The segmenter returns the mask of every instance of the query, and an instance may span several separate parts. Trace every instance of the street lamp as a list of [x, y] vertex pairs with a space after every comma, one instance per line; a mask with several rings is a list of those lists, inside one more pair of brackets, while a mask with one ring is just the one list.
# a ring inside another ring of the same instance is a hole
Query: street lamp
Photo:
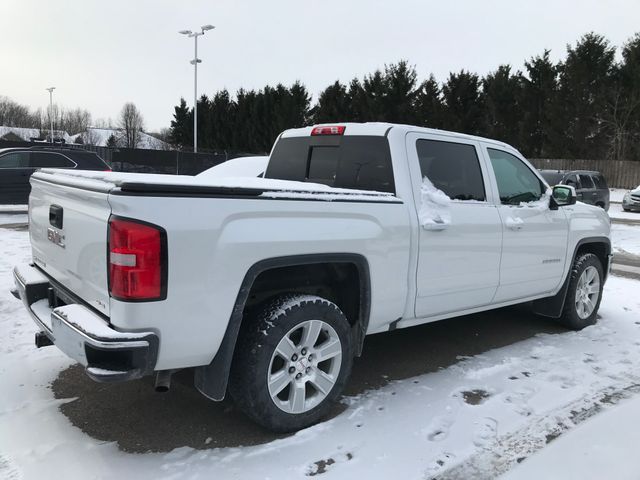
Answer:
[[197, 50], [197, 44], [198, 36], [204, 35], [206, 31], [216, 28], [212, 25], [208, 24], [200, 27], [200, 31], [193, 32], [190, 30], [182, 30], [178, 33], [194, 38], [195, 48], [195, 52], [194, 59], [189, 62], [194, 66], [194, 153], [197, 153], [197, 65], [202, 61], [198, 59]]
[[50, 117], [50, 131], [51, 141], [52, 145], [54, 143], [53, 124], [53, 105], [52, 100], [53, 90], [57, 87], [51, 87], [44, 89], [50, 92], [50, 109], [49, 113]]

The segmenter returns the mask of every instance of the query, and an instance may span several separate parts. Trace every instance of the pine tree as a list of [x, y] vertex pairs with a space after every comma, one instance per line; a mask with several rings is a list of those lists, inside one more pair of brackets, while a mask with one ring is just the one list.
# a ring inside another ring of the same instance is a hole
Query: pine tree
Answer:
[[480, 81], [478, 75], [463, 70], [458, 73], [450, 73], [447, 82], [442, 86], [443, 102], [445, 107], [444, 124], [444, 128], [449, 130], [472, 134], [482, 134], [483, 112], [482, 100], [480, 94]]
[[313, 119], [314, 123], [329, 123], [350, 121], [352, 117], [350, 109], [350, 103], [346, 86], [337, 81], [322, 92], [319, 97], [317, 107], [313, 113]]
[[190, 147], [193, 143], [193, 116], [187, 106], [185, 99], [181, 97], [179, 106], [174, 107], [174, 118], [171, 122], [170, 133], [171, 142], [180, 148]]
[[574, 47], [568, 46], [566, 60], [560, 67], [558, 107], [554, 113], [555, 128], [565, 132], [560, 143], [556, 143], [555, 147], [559, 153], [568, 158], [604, 158], [608, 152], [610, 145], [606, 122], [603, 121], [603, 113], [607, 107], [614, 84], [615, 50], [604, 37], [593, 33], [588, 33], [581, 38]]
[[483, 87], [482, 102], [484, 109], [484, 134], [491, 138], [514, 144], [518, 143], [519, 131], [519, 126], [522, 120], [522, 111], [519, 104], [521, 97], [522, 82], [520, 73], [512, 75], [510, 65], [500, 65], [496, 71], [489, 74], [483, 78], [482, 83]]
[[108, 138], [106, 142], [106, 147], [115, 148], [118, 146], [118, 142], [117, 139], [114, 134], [111, 134]]
[[622, 61], [617, 70], [616, 75], [617, 85], [611, 98], [611, 102], [605, 116], [605, 120], [609, 125], [611, 132], [610, 149], [609, 154], [611, 158], [625, 160], [640, 159], [640, 34], [636, 34], [622, 47]]
[[550, 51], [546, 49], [541, 56], [534, 57], [525, 62], [526, 74], [521, 76], [522, 88], [520, 102], [522, 117], [519, 129], [519, 147], [525, 155], [535, 158], [548, 158], [554, 155], [550, 138], [561, 133], [553, 130], [552, 116], [555, 103], [557, 99], [557, 90], [558, 86], [557, 79], [558, 74], [557, 67], [550, 61]]
[[417, 125], [433, 128], [443, 128], [444, 122], [443, 118], [444, 110], [442, 99], [441, 89], [433, 74], [428, 79], [421, 84], [417, 90], [415, 104], [415, 117]]
[[383, 113], [379, 119], [389, 122], [397, 123], [412, 124], [416, 122], [416, 113], [415, 104], [418, 91], [416, 88], [417, 84], [417, 73], [414, 67], [409, 65], [407, 61], [401, 60], [400, 62], [385, 67], [383, 78], [385, 90], [383, 96], [382, 103]]

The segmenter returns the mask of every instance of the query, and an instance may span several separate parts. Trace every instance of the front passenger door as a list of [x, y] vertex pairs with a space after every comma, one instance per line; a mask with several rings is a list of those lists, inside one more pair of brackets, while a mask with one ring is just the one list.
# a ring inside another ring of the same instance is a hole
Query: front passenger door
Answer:
[[546, 187], [541, 180], [525, 162], [513, 154], [497, 148], [486, 148], [499, 194], [499, 204], [498, 208], [503, 224], [503, 248], [500, 266], [500, 283], [494, 300], [496, 303], [528, 297], [552, 291], [561, 283], [567, 251], [568, 231], [568, 221], [563, 209], [550, 210], [548, 197], [544, 196]]

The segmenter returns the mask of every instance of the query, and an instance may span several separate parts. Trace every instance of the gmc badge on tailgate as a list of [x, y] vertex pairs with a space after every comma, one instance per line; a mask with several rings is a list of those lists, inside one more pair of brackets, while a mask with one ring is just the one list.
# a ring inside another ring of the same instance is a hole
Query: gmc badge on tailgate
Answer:
[[64, 235], [54, 229], [50, 227], [49, 227], [47, 231], [47, 236], [48, 240], [57, 245], [63, 248], [65, 248], [65, 242], [64, 244], [65, 237]]

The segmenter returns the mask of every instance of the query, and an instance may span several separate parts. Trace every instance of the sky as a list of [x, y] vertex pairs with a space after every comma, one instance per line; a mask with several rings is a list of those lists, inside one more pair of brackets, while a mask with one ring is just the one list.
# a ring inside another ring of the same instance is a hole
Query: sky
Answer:
[[451, 71], [466, 69], [483, 75], [506, 63], [522, 70], [524, 61], [550, 48], [553, 60], [563, 59], [568, 44], [574, 44], [580, 36], [592, 30], [607, 37], [614, 46], [620, 46], [640, 29], [640, 0], [451, 0], [447, 1], [309, 0], [114, 0], [106, 1], [83, 0], [0, 0], [0, 93], [33, 108], [47, 108], [49, 97], [46, 87], [55, 86], [54, 102], [66, 108], [86, 107], [95, 118], [115, 119], [124, 102], [133, 101], [143, 113], [147, 130], [153, 131], [168, 127], [181, 96], [193, 105], [193, 40], [177, 33], [211, 23], [217, 27], [199, 38], [198, 94], [211, 94], [220, 89], [258, 89], [267, 84], [290, 84], [297, 80], [305, 84], [315, 100], [321, 91], [336, 80], [346, 82], [403, 59], [416, 67], [421, 81], [431, 73], [443, 82]]

